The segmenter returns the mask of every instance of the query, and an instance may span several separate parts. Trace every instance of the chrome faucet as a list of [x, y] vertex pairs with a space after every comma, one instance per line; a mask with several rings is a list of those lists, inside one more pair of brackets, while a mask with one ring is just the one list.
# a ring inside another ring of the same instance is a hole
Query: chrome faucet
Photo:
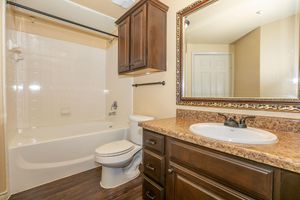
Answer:
[[224, 117], [225, 121], [224, 120], [224, 125], [226, 126], [238, 128], [239, 126], [239, 124], [236, 119], [236, 116], [230, 117], [227, 116], [223, 114], [219, 113], [218, 114], [218, 115]]
[[112, 105], [111, 106], [111, 110], [117, 110], [118, 106], [118, 105], [117, 101], [113, 101]]
[[239, 123], [236, 119], [236, 116], [230, 117], [227, 116], [223, 114], [219, 113], [218, 114], [218, 115], [224, 117], [225, 121], [224, 122], [224, 126], [232, 127], [237, 128], [247, 128], [246, 120], [249, 119], [254, 119], [255, 117], [256, 116], [252, 116], [242, 117], [239, 121]]
[[118, 105], [117, 101], [113, 101], [112, 105], [111, 106], [111, 111], [107, 114], [110, 116], [115, 116], [117, 114], [116, 110], [117, 112]]

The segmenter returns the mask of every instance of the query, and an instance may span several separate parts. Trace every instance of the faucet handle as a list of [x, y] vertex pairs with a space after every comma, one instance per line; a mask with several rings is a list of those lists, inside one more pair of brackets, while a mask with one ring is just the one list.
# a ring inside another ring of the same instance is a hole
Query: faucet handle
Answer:
[[240, 120], [240, 122], [246, 122], [247, 119], [254, 119], [256, 117], [254, 116], [245, 116], [247, 117], [242, 117]]
[[247, 117], [242, 117], [239, 122], [239, 127], [242, 128], [247, 128], [246, 120], [249, 119], [253, 119], [256, 117], [254, 116], [245, 116]]
[[229, 118], [227, 116], [221, 113], [217, 113], [219, 116], [224, 117], [225, 121], [226, 120]]
[[237, 117], [235, 116], [231, 116], [233, 117], [229, 117], [228, 120], [236, 120]]

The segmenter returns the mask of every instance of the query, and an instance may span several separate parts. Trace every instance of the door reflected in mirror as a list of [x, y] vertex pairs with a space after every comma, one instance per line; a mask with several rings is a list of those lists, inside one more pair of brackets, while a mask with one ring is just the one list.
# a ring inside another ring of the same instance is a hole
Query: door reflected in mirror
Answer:
[[197, 10], [186, 16], [182, 19], [183, 40], [182, 47], [182, 58], [183, 78], [182, 90], [183, 97], [208, 97], [225, 98], [229, 97], [246, 98], [298, 99], [299, 95], [299, 0], [219, 0], [207, 6]]

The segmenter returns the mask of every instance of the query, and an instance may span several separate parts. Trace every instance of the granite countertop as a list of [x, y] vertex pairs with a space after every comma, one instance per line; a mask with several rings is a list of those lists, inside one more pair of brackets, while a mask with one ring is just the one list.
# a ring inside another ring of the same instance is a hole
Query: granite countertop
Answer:
[[267, 130], [278, 136], [279, 141], [275, 144], [261, 145], [251, 145], [237, 144], [210, 139], [205, 137], [199, 136], [194, 135], [189, 129], [190, 124], [198, 123], [200, 121], [188, 119], [170, 118], [166, 119], [156, 120], [144, 122], [139, 123], [140, 126], [146, 129], [188, 142], [229, 154], [244, 158], [276, 167], [288, 170], [295, 172], [300, 173], [300, 134], [295, 133], [283, 132], [275, 132], [271, 130]]

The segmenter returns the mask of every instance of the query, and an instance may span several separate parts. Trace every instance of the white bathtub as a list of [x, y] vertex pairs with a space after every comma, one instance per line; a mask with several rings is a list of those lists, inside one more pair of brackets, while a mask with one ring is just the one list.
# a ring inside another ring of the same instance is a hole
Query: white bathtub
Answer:
[[115, 126], [109, 122], [92, 122], [94, 123], [89, 123], [55, 127], [46, 127], [27, 130], [22, 131], [11, 143], [9, 149], [9, 155], [10, 185], [11, 193], [13, 194], [65, 177], [91, 169], [97, 167], [97, 165], [94, 161], [94, 150], [99, 146], [105, 143], [126, 138], [128, 127], [126, 126]]

